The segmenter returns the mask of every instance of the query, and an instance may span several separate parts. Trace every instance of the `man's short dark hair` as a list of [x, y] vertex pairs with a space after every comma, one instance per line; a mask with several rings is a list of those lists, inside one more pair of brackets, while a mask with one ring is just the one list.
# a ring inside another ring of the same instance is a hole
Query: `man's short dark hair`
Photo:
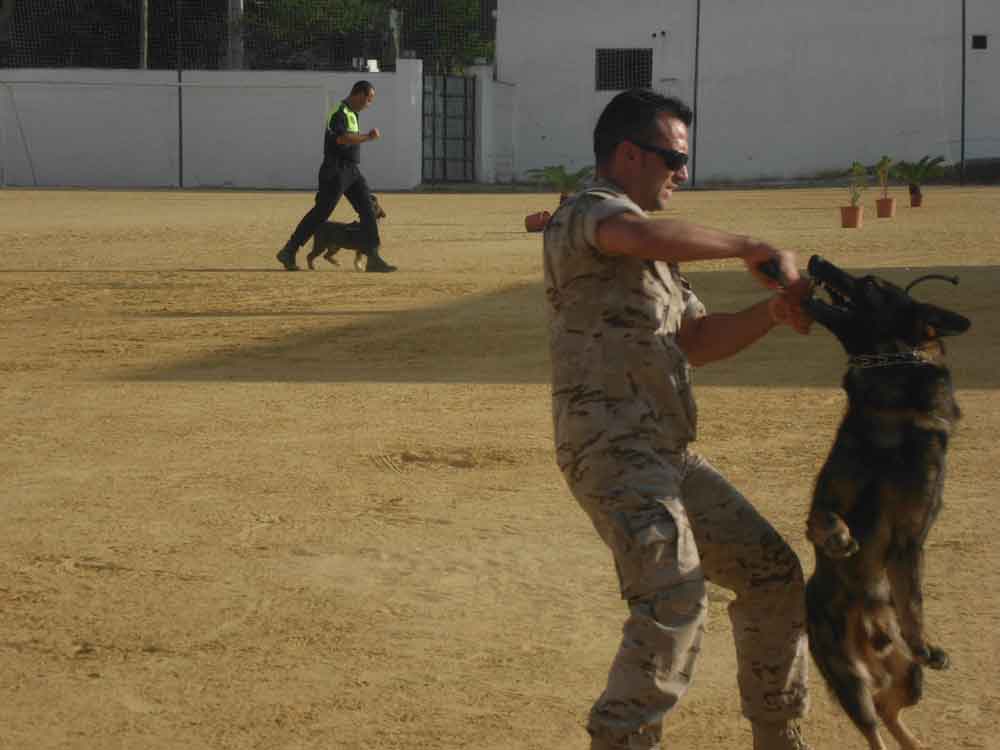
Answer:
[[652, 90], [635, 88], [619, 93], [607, 105], [600, 116], [594, 130], [594, 150], [596, 163], [600, 165], [608, 162], [620, 142], [633, 139], [648, 142], [655, 134], [656, 118], [665, 112], [689, 126], [693, 123], [693, 112], [689, 106], [679, 99], [662, 95]]
[[373, 84], [366, 80], [360, 80], [354, 84], [350, 92], [352, 96], [359, 93], [362, 93], [367, 96], [375, 88]]

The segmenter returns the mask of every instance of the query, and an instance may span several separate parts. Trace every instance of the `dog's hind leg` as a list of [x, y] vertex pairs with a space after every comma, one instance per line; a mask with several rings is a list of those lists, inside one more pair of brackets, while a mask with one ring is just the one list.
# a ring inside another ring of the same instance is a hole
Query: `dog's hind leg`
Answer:
[[949, 665], [949, 659], [946, 653], [940, 648], [927, 643], [924, 628], [923, 600], [922, 587], [924, 556], [922, 548], [923, 540], [914, 540], [890, 550], [886, 571], [889, 580], [903, 638], [913, 653], [915, 660], [933, 669], [946, 669]]
[[333, 265], [339, 266], [339, 262], [334, 258], [335, 254], [339, 251], [340, 247], [334, 247], [326, 250], [323, 256], [325, 260], [326, 260]]
[[922, 671], [920, 665], [912, 662], [898, 649], [894, 649], [885, 662], [886, 669], [892, 674], [892, 686], [879, 694], [876, 698], [876, 708], [886, 727], [899, 744], [902, 750], [925, 750], [924, 746], [901, 721], [900, 715], [901, 709], [918, 704], [922, 693]]
[[314, 239], [313, 249], [309, 253], [307, 257], [307, 264], [309, 270], [315, 270], [314, 263], [315, 258], [320, 254], [320, 250], [316, 250], [316, 243]]
[[807, 626], [810, 649], [815, 663], [831, 691], [844, 711], [865, 738], [871, 750], [887, 750], [877, 730], [879, 717], [872, 694], [873, 677], [864, 657], [868, 642], [864, 620], [864, 610], [858, 603], [848, 604], [838, 602], [831, 606], [827, 588], [814, 576], [807, 586]]
[[313, 236], [311, 249], [307, 257], [307, 263], [309, 270], [315, 270], [314, 261], [325, 249], [325, 243], [321, 235], [323, 231], [323, 227], [319, 227], [316, 231]]

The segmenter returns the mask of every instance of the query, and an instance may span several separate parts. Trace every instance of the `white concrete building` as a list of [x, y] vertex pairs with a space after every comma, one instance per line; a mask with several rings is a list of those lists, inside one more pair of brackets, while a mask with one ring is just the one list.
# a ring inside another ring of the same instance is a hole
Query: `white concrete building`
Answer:
[[382, 190], [410, 190], [421, 183], [421, 133], [422, 61], [400, 59], [396, 73], [260, 71], [185, 71], [180, 86], [175, 72], [140, 70], [46, 69], [0, 69], [0, 186], [163, 187], [214, 188], [315, 189], [323, 148], [323, 134], [328, 111], [347, 95], [353, 83], [363, 76], [377, 86], [377, 105], [362, 116], [363, 127], [383, 130], [384, 137], [364, 153], [364, 172], [372, 185]]
[[618, 4], [596, 0], [498, 0], [495, 79], [512, 104], [496, 106], [483, 141], [493, 150], [483, 160], [483, 177], [503, 180], [522, 175], [526, 169], [556, 164], [577, 168], [593, 162], [591, 136], [598, 113], [616, 92], [598, 84], [645, 85], [695, 104], [697, 121], [692, 133], [693, 169], [698, 184], [800, 178], [849, 166], [854, 159], [870, 164], [884, 154], [909, 161], [931, 153], [958, 162], [964, 146], [966, 159], [1000, 157], [1000, 1], [977, 0], [943, 3], [932, 0], [844, 0], [835, 4], [819, 0], [634, 0]]
[[[873, 164], [882, 154], [913, 161], [928, 153], [957, 161], [1000, 157], [1000, 0], [840, 0], [625, 0], [498, 0], [496, 61], [467, 71], [477, 82], [474, 102], [464, 111], [475, 112], [474, 158], [467, 158], [463, 141], [461, 159], [474, 162], [474, 179], [487, 183], [519, 180], [527, 169], [559, 164], [575, 169], [592, 164], [592, 128], [602, 108], [621, 89], [640, 84], [683, 98], [696, 108], [692, 135], [692, 174], [696, 185], [806, 178], [846, 168], [854, 160]], [[314, 188], [322, 149], [322, 129], [328, 108], [345, 94], [360, 74], [286, 71], [185, 71], [179, 84], [175, 72], [142, 70], [0, 69], [0, 186]], [[408, 190], [422, 183], [431, 149], [444, 151], [445, 136], [434, 133], [424, 106], [435, 107], [420, 60], [399, 59], [396, 72], [364, 74], [378, 87], [377, 105], [364, 115], [364, 127], [380, 127], [384, 139], [364, 152], [365, 173], [375, 190]]]

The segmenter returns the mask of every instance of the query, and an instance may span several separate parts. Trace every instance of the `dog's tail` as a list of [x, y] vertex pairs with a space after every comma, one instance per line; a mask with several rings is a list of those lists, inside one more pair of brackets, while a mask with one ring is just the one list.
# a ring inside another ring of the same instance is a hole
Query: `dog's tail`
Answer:
[[806, 586], [807, 626], [812, 657], [825, 682], [843, 709], [861, 732], [867, 736], [874, 732], [878, 722], [874, 694], [889, 676], [880, 666], [878, 655], [886, 649], [895, 647], [892, 639], [881, 634], [877, 619], [862, 602], [854, 603], [845, 606], [814, 576]]

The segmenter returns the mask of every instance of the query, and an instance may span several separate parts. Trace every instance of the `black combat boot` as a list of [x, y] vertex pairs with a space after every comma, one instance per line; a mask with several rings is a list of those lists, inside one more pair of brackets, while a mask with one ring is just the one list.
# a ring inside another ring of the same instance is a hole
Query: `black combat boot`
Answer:
[[397, 271], [397, 267], [388, 263], [376, 252], [369, 255], [366, 266], [366, 272], [374, 272], [385, 273]]
[[290, 271], [297, 271], [299, 269], [295, 261], [295, 255], [298, 248], [294, 246], [290, 240], [276, 255], [277, 260], [282, 264], [285, 270]]

